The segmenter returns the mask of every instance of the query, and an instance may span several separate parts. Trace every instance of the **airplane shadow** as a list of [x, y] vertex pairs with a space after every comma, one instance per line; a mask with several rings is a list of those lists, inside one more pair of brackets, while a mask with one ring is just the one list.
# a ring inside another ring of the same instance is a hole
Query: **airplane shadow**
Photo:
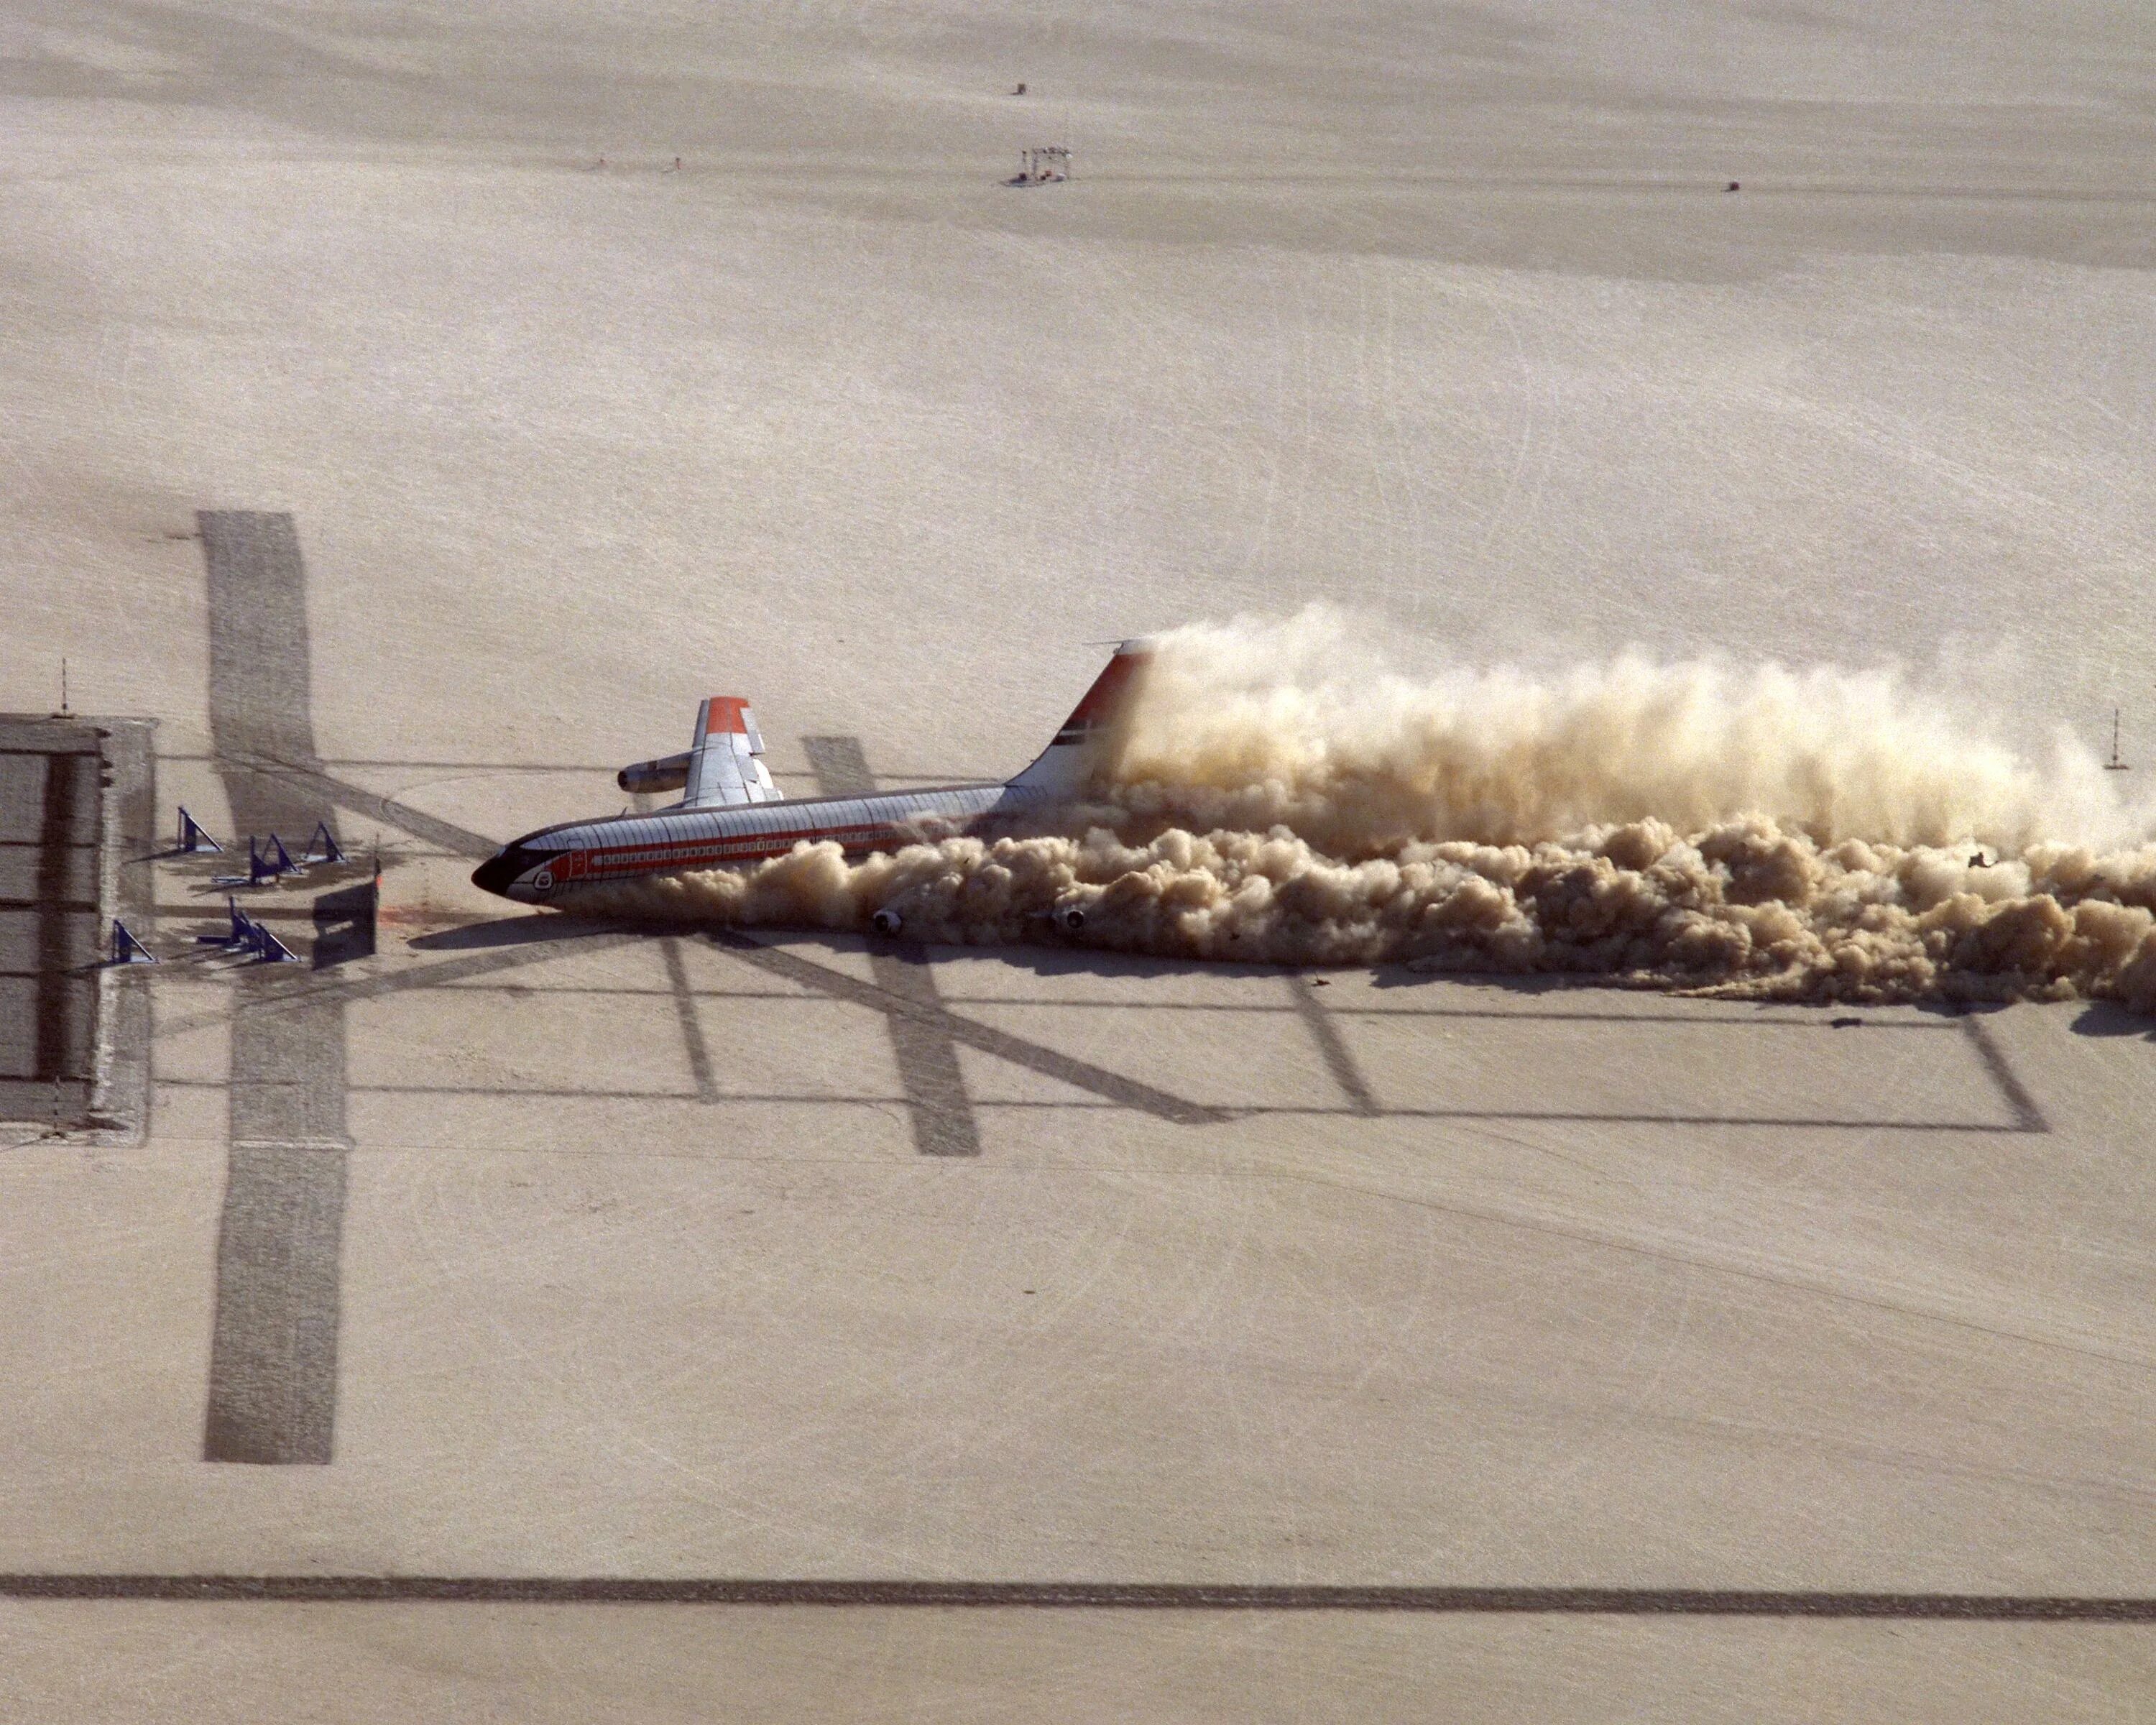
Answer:
[[429, 952], [486, 950], [577, 940], [600, 934], [639, 932], [659, 935], [676, 932], [666, 928], [543, 911], [467, 925], [416, 937], [408, 943], [413, 949]]
[[[1481, 993], [1487, 1012], [1510, 1015], [1496, 1001], [1561, 996], [1576, 1003], [1595, 995], [1670, 996], [1670, 990], [1629, 986], [1600, 975], [1410, 970], [1403, 965], [1309, 964], [1171, 958], [1122, 953], [1045, 942], [1039, 946], [947, 945], [835, 931], [757, 927], [728, 931], [772, 948], [867, 952], [920, 965], [968, 959], [1047, 980], [1081, 976], [1137, 984], [1199, 975], [1220, 978], [1302, 976], [1323, 988], [1328, 973], [1363, 975], [1378, 990], [1462, 988], [1473, 992], [1454, 1012], [1476, 1016], [1474, 993]], [[710, 933], [712, 924], [587, 918], [557, 911], [539, 911], [449, 929], [413, 939], [411, 947], [427, 952], [476, 951], [572, 941], [603, 935], [639, 934], [658, 939]], [[1691, 1005], [1714, 1004], [1733, 1018], [1762, 1018], [1799, 1009], [1804, 1020], [1838, 1030], [1861, 1029], [1879, 1009], [1845, 1002], [1678, 996]], [[2087, 1006], [2071, 1025], [2077, 1034], [2103, 1037], [2141, 1036], [2156, 1040], [2156, 1022], [2107, 1002]], [[1898, 1008], [1931, 1020], [1958, 1020], [2007, 1010], [1999, 1003], [1919, 1001]], [[1620, 1009], [1627, 1018], [1643, 1014], [1637, 1004]]]
[[[1082, 975], [1136, 981], [1187, 975], [1277, 974], [1283, 966], [1205, 960], [1160, 958], [1046, 943], [1039, 946], [931, 943], [908, 937], [788, 927], [727, 926], [726, 932], [751, 938], [761, 946], [783, 950], [798, 947], [890, 956], [916, 964], [963, 959], [993, 963], [1044, 978]], [[648, 925], [653, 933], [688, 936], [712, 932], [713, 925], [687, 923]]]

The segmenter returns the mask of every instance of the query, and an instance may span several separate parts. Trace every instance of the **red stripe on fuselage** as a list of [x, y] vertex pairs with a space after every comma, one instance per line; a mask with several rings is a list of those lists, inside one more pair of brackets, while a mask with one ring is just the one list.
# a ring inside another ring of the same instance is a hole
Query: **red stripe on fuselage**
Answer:
[[654, 843], [587, 849], [584, 878], [671, 871], [706, 864], [752, 862], [786, 855], [799, 842], [837, 841], [846, 854], [860, 854], [881, 846], [917, 842], [919, 835], [887, 823], [866, 823], [844, 826], [802, 829], [787, 832], [709, 836]]

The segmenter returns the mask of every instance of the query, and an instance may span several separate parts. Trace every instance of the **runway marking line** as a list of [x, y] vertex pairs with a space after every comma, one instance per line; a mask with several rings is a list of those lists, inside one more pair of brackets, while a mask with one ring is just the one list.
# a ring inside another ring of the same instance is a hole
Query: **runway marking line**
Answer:
[[1500, 1615], [1750, 1617], [2141, 1625], [2156, 1623], [2156, 1596], [1530, 1586], [663, 1578], [454, 1577], [451, 1576], [20, 1574], [0, 1576], [0, 1598], [30, 1600], [148, 1600], [179, 1603], [687, 1604], [782, 1607], [1435, 1613]]

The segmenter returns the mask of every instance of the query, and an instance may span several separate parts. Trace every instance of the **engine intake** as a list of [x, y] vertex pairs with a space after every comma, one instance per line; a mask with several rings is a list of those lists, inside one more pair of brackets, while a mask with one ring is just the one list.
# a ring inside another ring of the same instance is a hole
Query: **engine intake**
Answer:
[[626, 793], [650, 793], [683, 790], [686, 788], [690, 757], [688, 751], [670, 757], [635, 762], [622, 768], [616, 777], [619, 787]]
[[874, 911], [870, 920], [872, 930], [879, 935], [895, 936], [900, 932], [903, 926], [902, 914], [894, 909], [885, 907]]

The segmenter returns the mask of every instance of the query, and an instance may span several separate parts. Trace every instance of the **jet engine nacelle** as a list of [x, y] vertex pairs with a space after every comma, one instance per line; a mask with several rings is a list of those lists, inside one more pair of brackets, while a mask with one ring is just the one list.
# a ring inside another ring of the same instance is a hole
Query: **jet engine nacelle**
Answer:
[[653, 793], [683, 790], [686, 788], [690, 757], [689, 751], [669, 757], [633, 763], [623, 768], [617, 775], [618, 786], [625, 792]]
[[885, 907], [874, 911], [870, 918], [870, 927], [879, 935], [895, 936], [900, 932], [903, 926], [903, 920], [900, 912], [894, 909]]
[[1053, 914], [1053, 920], [1057, 927], [1069, 932], [1077, 932], [1084, 928], [1087, 915], [1081, 906], [1074, 904], [1058, 908]]

